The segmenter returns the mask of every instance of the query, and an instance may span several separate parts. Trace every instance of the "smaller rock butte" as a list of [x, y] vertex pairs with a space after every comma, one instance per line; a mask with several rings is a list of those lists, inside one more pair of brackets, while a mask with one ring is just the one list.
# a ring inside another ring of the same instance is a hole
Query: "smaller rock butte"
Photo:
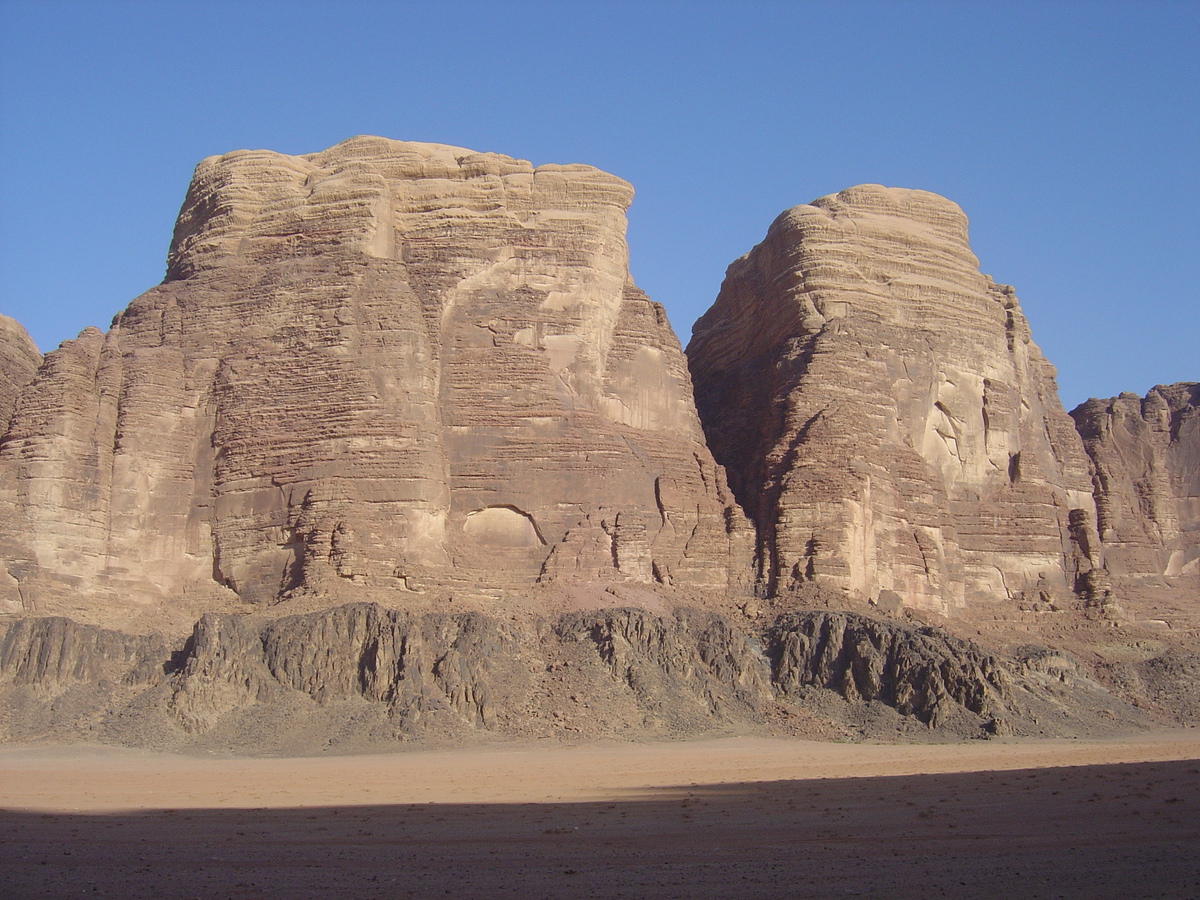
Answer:
[[955, 204], [928, 192], [863, 185], [786, 211], [773, 222], [764, 241], [731, 265], [715, 305], [697, 322], [687, 352], [700, 414], [716, 459], [730, 472], [731, 487], [757, 528], [760, 578], [772, 592], [813, 580], [871, 597], [890, 591], [909, 606], [939, 611], [1029, 598], [1067, 597], [1102, 565], [1087, 456], [1057, 397], [1053, 369], [1038, 351], [1012, 289], [982, 275], [967, 242], [967, 219]]
[[1155, 387], [1142, 398], [1130, 393], [1106, 400], [1091, 399], [1070, 412], [1092, 462], [1099, 531], [1116, 598], [1144, 603], [1156, 599], [1169, 599], [1194, 605], [1200, 594], [1200, 383], [1182, 383]]

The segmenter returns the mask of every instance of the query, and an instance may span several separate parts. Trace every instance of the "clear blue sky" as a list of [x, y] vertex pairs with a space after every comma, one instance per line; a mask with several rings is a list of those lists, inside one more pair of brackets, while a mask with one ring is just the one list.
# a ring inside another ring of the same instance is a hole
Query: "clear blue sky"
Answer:
[[544, 162], [585, 162], [622, 176], [637, 189], [629, 227], [632, 273], [641, 287], [666, 306], [682, 342], [716, 295], [726, 266], [760, 240], [772, 219], [785, 208], [865, 181], [931, 190], [957, 201], [970, 216], [972, 244], [985, 272], [1015, 286], [1038, 343], [1058, 368], [1063, 404], [1200, 376], [1200, 2], [654, 2], [357, 2], [0, 0], [0, 310], [22, 321], [44, 351], [89, 325], [105, 326], [135, 296], [161, 280], [172, 224], [196, 161], [241, 147], [312, 153], [357, 133], [444, 143]]

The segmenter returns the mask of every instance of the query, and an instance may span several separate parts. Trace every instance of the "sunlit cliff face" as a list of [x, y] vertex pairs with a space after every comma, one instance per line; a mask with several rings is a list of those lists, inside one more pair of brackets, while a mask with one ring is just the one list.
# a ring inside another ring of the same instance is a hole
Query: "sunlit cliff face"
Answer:
[[[664, 314], [629, 281], [624, 234], [630, 185], [588, 166], [546, 166], [449, 147], [360, 137], [308, 157], [244, 150], [200, 163], [177, 222], [165, 283], [133, 301], [106, 335], [93, 330], [64, 346], [18, 417], [0, 463], [8, 510], [9, 602], [63, 585], [81, 585], [111, 602], [148, 601], [189, 592], [233, 592], [243, 600], [261, 601], [304, 588], [343, 598], [426, 591], [431, 585], [516, 591], [541, 579], [615, 579], [722, 588], [750, 571], [749, 532], [703, 442], [682, 354]], [[576, 550], [585, 545], [603, 551], [581, 564]]]
[[717, 459], [731, 472], [731, 484], [759, 529], [761, 578], [778, 588], [807, 579], [837, 585], [871, 598], [883, 589], [897, 592], [909, 605], [945, 611], [979, 596], [1010, 598], [1032, 589], [1069, 593], [1077, 567], [1094, 564], [1081, 556], [1069, 532], [1069, 510], [1079, 508], [1094, 516], [1086, 459], [1056, 396], [1052, 368], [1041, 358], [1012, 291], [981, 274], [967, 242], [966, 218], [955, 204], [933, 194], [867, 185], [788, 210], [773, 223], [764, 242], [731, 266], [715, 306], [698, 322], [688, 353], [701, 415]]

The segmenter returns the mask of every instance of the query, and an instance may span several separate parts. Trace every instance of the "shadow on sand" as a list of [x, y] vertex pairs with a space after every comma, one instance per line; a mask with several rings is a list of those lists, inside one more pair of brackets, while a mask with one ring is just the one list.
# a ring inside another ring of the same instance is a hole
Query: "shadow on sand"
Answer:
[[0, 811], [0, 895], [9, 898], [85, 896], [136, 898], [399, 898], [403, 897], [636, 898], [843, 898], [847, 896], [1081, 898], [1197, 897], [1200, 893], [1200, 762], [1188, 761], [939, 775], [812, 780], [674, 788], [608, 802], [155, 810], [95, 815]]

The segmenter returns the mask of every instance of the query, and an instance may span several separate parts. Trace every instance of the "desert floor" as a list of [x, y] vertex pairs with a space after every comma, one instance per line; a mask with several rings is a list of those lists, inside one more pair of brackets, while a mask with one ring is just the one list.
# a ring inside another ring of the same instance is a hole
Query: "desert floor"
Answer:
[[0, 748], [0, 897], [205, 898], [582, 897], [777, 898], [876, 896], [892, 898], [982, 897], [1077, 898], [1200, 897], [1200, 729], [1179, 732], [1110, 741], [999, 741], [944, 745], [831, 744], [742, 738], [688, 743], [528, 747], [287, 759], [203, 758], [99, 748]]

